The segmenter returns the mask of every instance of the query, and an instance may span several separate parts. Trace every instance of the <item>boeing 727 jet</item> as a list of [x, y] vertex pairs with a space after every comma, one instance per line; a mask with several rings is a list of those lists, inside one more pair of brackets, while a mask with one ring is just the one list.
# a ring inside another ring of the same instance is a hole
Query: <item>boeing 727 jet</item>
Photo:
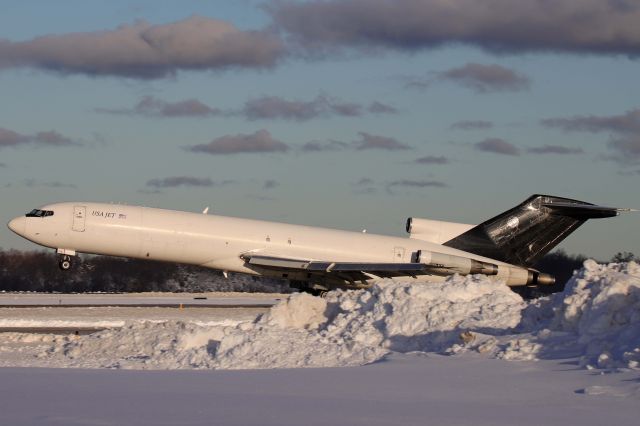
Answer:
[[533, 195], [519, 205], [476, 226], [472, 225], [409, 217], [406, 228], [409, 237], [405, 238], [211, 215], [134, 206], [84, 202], [71, 202], [46, 205], [10, 221], [8, 225], [13, 232], [37, 244], [55, 249], [60, 256], [59, 266], [63, 270], [71, 269], [73, 256], [78, 252], [191, 264], [220, 270], [289, 280], [293, 286], [313, 292], [321, 292], [336, 288], [366, 288], [373, 279], [384, 277], [437, 280], [455, 274], [483, 274], [504, 282], [510, 286], [536, 286], [554, 284], [554, 278], [530, 267], [588, 219], [614, 217], [626, 209], [599, 206], [580, 201], [548, 195]]

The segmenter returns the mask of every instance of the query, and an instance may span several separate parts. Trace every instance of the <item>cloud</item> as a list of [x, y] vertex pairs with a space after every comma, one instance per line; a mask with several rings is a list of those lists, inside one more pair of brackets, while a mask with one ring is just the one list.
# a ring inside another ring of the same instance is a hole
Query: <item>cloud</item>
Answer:
[[157, 178], [149, 180], [146, 184], [147, 186], [159, 189], [162, 188], [171, 188], [184, 186], [187, 187], [213, 187], [216, 183], [209, 178], [201, 178], [186, 176], [174, 176], [176, 177]]
[[477, 120], [464, 120], [453, 123], [450, 127], [451, 129], [462, 130], [482, 130], [489, 129], [493, 128], [493, 123], [489, 121]]
[[325, 103], [324, 98], [319, 97], [311, 101], [295, 101], [287, 100], [277, 96], [265, 96], [258, 98], [249, 100], [245, 104], [243, 112], [249, 120], [272, 119], [282, 119], [296, 121], [306, 121], [317, 117], [325, 113]]
[[0, 163], [0, 168], [6, 168], [7, 167], [5, 163]]
[[443, 182], [434, 180], [415, 180], [401, 179], [403, 180], [392, 181], [387, 184], [388, 190], [396, 187], [409, 188], [431, 188], [429, 187], [438, 188], [445, 188], [449, 185]]
[[636, 164], [640, 163], [640, 133], [635, 135], [621, 137], [612, 139], [608, 142], [607, 146], [614, 151], [617, 155], [611, 159], [623, 164]]
[[370, 178], [366, 177], [364, 177], [362, 178], [353, 185], [358, 186], [367, 186], [372, 185], [374, 184], [374, 180]]
[[157, 118], [167, 118], [188, 117], [203, 118], [221, 116], [229, 117], [234, 116], [244, 117], [249, 120], [273, 120], [280, 119], [300, 122], [323, 117], [339, 116], [348, 117], [359, 117], [366, 113], [375, 114], [395, 114], [399, 111], [393, 107], [377, 101], [372, 102], [368, 107], [360, 104], [341, 101], [337, 99], [325, 96], [319, 96], [309, 101], [297, 100], [290, 100], [277, 96], [264, 96], [248, 100], [241, 109], [237, 110], [228, 109], [224, 110], [209, 106], [195, 98], [173, 102], [166, 101], [150, 96], [145, 96], [132, 108], [95, 108], [94, 112], [121, 115], [139, 115]]
[[374, 101], [369, 105], [368, 110], [370, 113], [379, 114], [396, 114], [399, 112], [395, 107], [376, 101]]
[[410, 52], [450, 45], [465, 45], [477, 47], [493, 53], [556, 52], [638, 55], [640, 51], [640, 31], [637, 24], [640, 20], [640, 6], [634, 0], [482, 0], [313, 0], [304, 2], [278, 0], [270, 2], [266, 8], [280, 28], [287, 33], [290, 41], [307, 51], [326, 53], [344, 48], [354, 48], [366, 52], [378, 49], [390, 49]]
[[354, 142], [354, 145], [357, 150], [370, 150], [375, 149], [392, 151], [401, 150], [408, 150], [413, 148], [406, 144], [400, 142], [394, 138], [369, 134], [365, 132], [358, 132], [362, 140]]
[[77, 188], [75, 184], [70, 184], [62, 183], [58, 181], [42, 181], [34, 179], [23, 179], [18, 185], [14, 185], [10, 183], [6, 184], [5, 187], [8, 188], [16, 186], [21, 186], [29, 188], [38, 188], [61, 189], [72, 189]]
[[45, 131], [39, 132], [33, 135], [24, 135], [5, 128], [0, 128], [0, 149], [6, 147], [12, 147], [24, 145], [43, 146], [57, 147], [66, 146], [81, 145], [81, 144], [55, 131]]
[[632, 171], [619, 171], [618, 174], [622, 176], [640, 176], [640, 169]]
[[489, 138], [474, 144], [475, 149], [480, 151], [512, 156], [520, 156], [520, 150], [514, 145], [502, 139], [498, 138]]
[[19, 134], [11, 130], [3, 128], [0, 128], [0, 148], [3, 147], [15, 146], [27, 143], [31, 141], [29, 137]]
[[353, 193], [358, 194], [370, 195], [378, 192], [378, 190], [375, 186], [375, 182], [372, 178], [364, 177], [356, 182], [352, 183]]
[[263, 185], [263, 189], [266, 190], [273, 189], [281, 185], [280, 184], [278, 181], [272, 179], [268, 179], [267, 181], [266, 179]]
[[317, 118], [334, 116], [351, 117], [358, 117], [364, 115], [365, 111], [374, 114], [394, 114], [398, 111], [391, 106], [375, 101], [367, 107], [356, 103], [346, 102], [326, 96], [318, 96], [314, 99], [308, 101], [298, 100], [290, 100], [277, 96], [265, 96], [248, 100], [238, 115], [243, 115], [250, 120], [277, 119], [296, 121], [306, 121]]
[[0, 69], [26, 67], [66, 74], [82, 74], [90, 76], [113, 76], [143, 79], [161, 78], [174, 75], [181, 70], [217, 70], [231, 68], [259, 68], [272, 67], [285, 52], [282, 41], [274, 34], [264, 31], [243, 31], [224, 21], [197, 16], [167, 24], [154, 25], [141, 21], [128, 25], [122, 25], [113, 30], [40, 36], [31, 40], [16, 42], [0, 38]]
[[557, 128], [567, 132], [576, 131], [583, 132], [598, 133], [607, 131], [621, 133], [636, 133], [640, 134], [640, 109], [634, 109], [620, 115], [606, 116], [596, 116], [592, 115], [584, 116], [578, 116], [567, 118], [552, 118], [541, 120], [541, 124], [546, 127]]
[[527, 149], [527, 153], [540, 154], [547, 154], [570, 155], [581, 154], [585, 152], [580, 148], [571, 148], [562, 146], [554, 145], [550, 145], [546, 144], [546, 145], [539, 147], [532, 147]]
[[603, 158], [615, 161], [622, 165], [634, 165], [640, 163], [640, 109], [633, 109], [623, 114], [607, 116], [597, 116], [593, 115], [581, 116], [577, 116], [566, 118], [551, 118], [540, 121], [543, 126], [560, 129], [566, 132], [580, 132], [597, 133], [608, 132], [613, 134], [607, 143], [607, 146], [614, 154]]
[[46, 131], [44, 132], [39, 132], [32, 138], [33, 142], [39, 145], [58, 146], [79, 145], [79, 143], [75, 142], [71, 139], [62, 135], [57, 132], [53, 131]]
[[429, 73], [429, 76], [423, 77], [409, 77], [405, 78], [405, 87], [410, 88], [427, 88], [436, 82], [441, 81], [450, 82], [465, 87], [482, 94], [496, 92], [515, 92], [525, 90], [530, 87], [530, 82], [529, 78], [511, 69], [495, 64], [488, 65], [476, 63], [468, 63], [463, 66], [443, 71]]
[[113, 114], [132, 115], [141, 115], [151, 117], [171, 118], [176, 117], [189, 117], [204, 118], [219, 115], [223, 112], [216, 108], [212, 108], [196, 99], [190, 99], [174, 102], [169, 102], [150, 96], [145, 96], [131, 109], [123, 108], [119, 109], [99, 108], [94, 109], [96, 112]]
[[207, 144], [196, 145], [185, 147], [186, 150], [197, 153], [203, 153], [215, 155], [222, 155], [244, 153], [269, 153], [286, 152], [291, 148], [286, 144], [273, 138], [267, 130], [262, 129], [252, 134], [248, 134], [228, 135], [217, 138]]
[[428, 155], [430, 156], [421, 157], [414, 160], [414, 163], [426, 165], [443, 165], [448, 164], [451, 162], [447, 157], [441, 156], [434, 156]]
[[333, 113], [341, 116], [356, 117], [363, 115], [363, 108], [361, 105], [353, 103], [334, 103], [329, 105], [329, 107]]
[[311, 141], [304, 144], [301, 148], [302, 151], [308, 153], [318, 152], [339, 151], [347, 149], [350, 145], [347, 143], [335, 140], [330, 140], [325, 142], [317, 141]]

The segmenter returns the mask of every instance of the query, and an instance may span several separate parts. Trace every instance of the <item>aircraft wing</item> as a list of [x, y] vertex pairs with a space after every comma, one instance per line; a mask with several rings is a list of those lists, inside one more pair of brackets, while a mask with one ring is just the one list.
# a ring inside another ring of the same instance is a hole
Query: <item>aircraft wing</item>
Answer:
[[551, 285], [556, 281], [553, 277], [533, 269], [524, 268], [514, 265], [490, 263], [467, 257], [434, 252], [425, 252], [418, 250], [416, 254], [416, 262], [406, 263], [364, 262], [338, 262], [298, 259], [263, 253], [246, 253], [242, 256], [247, 266], [256, 269], [269, 270], [289, 279], [296, 280], [308, 281], [315, 277], [323, 277], [325, 282], [335, 282], [339, 281], [348, 286], [354, 286], [367, 285], [367, 281], [373, 278], [387, 278], [407, 276], [415, 278], [420, 275], [449, 276], [457, 273], [462, 275], [479, 274], [490, 276], [500, 275], [507, 285]]
[[365, 262], [339, 262], [319, 261], [296, 259], [273, 256], [247, 254], [243, 257], [247, 264], [265, 268], [294, 271], [305, 272], [316, 274], [330, 274], [351, 281], [361, 281], [377, 277], [383, 278], [386, 277], [413, 276], [430, 274], [430, 270], [435, 269], [433, 266], [420, 263], [387, 263]]

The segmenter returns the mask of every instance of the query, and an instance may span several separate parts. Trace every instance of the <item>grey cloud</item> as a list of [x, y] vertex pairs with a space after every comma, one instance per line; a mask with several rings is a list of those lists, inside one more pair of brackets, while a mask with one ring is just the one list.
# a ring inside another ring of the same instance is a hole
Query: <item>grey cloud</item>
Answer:
[[150, 96], [145, 96], [131, 109], [120, 109], [96, 108], [95, 112], [128, 115], [141, 115], [149, 117], [160, 117], [164, 118], [181, 117], [191, 117], [202, 118], [214, 116], [221, 114], [221, 110], [209, 106], [196, 99], [190, 99], [174, 102], [169, 102]]
[[444, 188], [448, 186], [444, 182], [432, 180], [413, 180], [403, 179], [401, 180], [393, 181], [388, 183], [388, 188], [400, 187], [407, 188], [429, 188], [427, 187]]
[[620, 115], [606, 116], [597, 116], [593, 115], [585, 116], [578, 116], [567, 118], [553, 118], [541, 120], [541, 124], [547, 127], [558, 128], [568, 132], [574, 131], [578, 131], [596, 133], [608, 131], [622, 133], [640, 133], [640, 109], [634, 109]]
[[394, 107], [393, 106], [376, 101], [374, 101], [369, 105], [368, 110], [370, 113], [379, 114], [397, 114], [399, 111]]
[[570, 155], [581, 154], [585, 152], [580, 148], [571, 148], [562, 146], [554, 145], [547, 145], [549, 144], [539, 147], [534, 147], [526, 149], [528, 153], [539, 154], [547, 154]]
[[130, 25], [122, 25], [114, 30], [41, 36], [27, 41], [15, 42], [0, 38], [0, 69], [27, 67], [67, 74], [83, 74], [91, 76], [115, 76], [146, 79], [159, 78], [174, 75], [180, 70], [215, 70], [235, 67], [252, 68], [272, 67], [285, 52], [281, 40], [273, 34], [263, 31], [243, 31], [228, 22], [198, 16], [194, 16], [174, 23], [155, 25], [140, 21]]
[[429, 155], [424, 157], [418, 158], [414, 160], [414, 163], [426, 165], [443, 165], [448, 164], [451, 162], [447, 157], [441, 156], [433, 156]]
[[276, 187], [280, 186], [280, 183], [278, 181], [271, 179], [269, 179], [265, 181], [263, 185], [263, 189], [267, 190], [276, 188]]
[[250, 100], [245, 103], [243, 111], [246, 116], [249, 120], [270, 119], [281, 119], [299, 121], [305, 121], [322, 115], [325, 111], [325, 103], [324, 98], [319, 97], [311, 101], [291, 101], [275, 96], [266, 96]]
[[603, 54], [623, 54], [633, 56], [640, 54], [640, 6], [634, 0], [482, 0], [317, 0], [299, 2], [287, 1], [271, 1], [267, 7], [277, 25], [287, 33], [292, 41], [308, 51], [325, 52], [346, 47], [359, 49], [366, 52], [377, 49], [391, 49], [409, 51], [434, 48], [449, 44], [460, 44], [474, 46], [498, 54], [545, 51]]
[[4, 168], [7, 167], [5, 163], [0, 163], [0, 168]]
[[[41, 181], [34, 179], [23, 179], [17, 186], [23, 186], [29, 188], [39, 188], [62, 189], [72, 189], [77, 187], [73, 184], [68, 184], [57, 181]], [[9, 183], [4, 186], [7, 187], [12, 187], [15, 185]]]
[[620, 115], [602, 116], [591, 115], [583, 116], [577, 116], [566, 118], [553, 118], [542, 120], [541, 124], [547, 127], [558, 128], [567, 132], [585, 132], [594, 133], [611, 132], [612, 136], [606, 145], [614, 154], [603, 158], [615, 161], [623, 165], [631, 165], [640, 163], [640, 109], [634, 109]]
[[215, 155], [220, 155], [244, 153], [267, 153], [286, 152], [291, 148], [286, 144], [273, 138], [267, 130], [262, 129], [252, 134], [227, 135], [215, 139], [209, 143], [185, 147], [186, 150], [197, 153], [203, 153]]
[[331, 140], [326, 142], [316, 141], [311, 141], [304, 144], [301, 148], [302, 151], [309, 153], [316, 152], [339, 151], [347, 149], [350, 146], [347, 143], [335, 140]]
[[354, 142], [354, 145], [357, 150], [367, 150], [376, 149], [392, 151], [401, 150], [408, 150], [413, 148], [405, 143], [400, 142], [394, 138], [370, 134], [365, 132], [358, 132], [362, 140]]
[[452, 124], [450, 127], [451, 129], [462, 130], [482, 130], [489, 129], [493, 128], [493, 123], [489, 121], [479, 120], [462, 120]]
[[338, 115], [343, 116], [355, 117], [363, 115], [363, 106], [353, 103], [334, 103], [329, 105], [331, 110]]
[[378, 192], [378, 190], [375, 186], [375, 182], [372, 178], [364, 177], [356, 182], [352, 183], [353, 193], [363, 195], [369, 195], [374, 194]]
[[360, 186], [365, 186], [372, 185], [374, 184], [374, 180], [370, 178], [365, 177], [363, 178], [362, 178], [353, 185]]
[[514, 92], [528, 89], [530, 85], [529, 78], [511, 69], [495, 64], [488, 65], [476, 63], [468, 63], [461, 67], [453, 68], [445, 71], [433, 73], [435, 80], [442, 81], [448, 81], [473, 90], [477, 93], [506, 92]]
[[183, 186], [190, 187], [211, 187], [216, 184], [209, 178], [202, 178], [186, 176], [173, 176], [175, 177], [157, 178], [149, 180], [146, 184], [147, 186], [159, 189], [162, 188], [170, 188]]
[[30, 138], [26, 136], [17, 133], [11, 130], [3, 128], [0, 128], [0, 148], [3, 147], [14, 146], [30, 142]]
[[47, 146], [56, 147], [78, 145], [82, 144], [55, 131], [45, 131], [39, 132], [33, 135], [23, 135], [8, 129], [0, 128], [0, 148], [14, 146], [24, 145]]
[[44, 132], [39, 132], [32, 138], [34, 143], [41, 145], [58, 146], [79, 145], [79, 143], [54, 131], [46, 131]]
[[640, 163], [640, 133], [611, 139], [607, 144], [609, 148], [613, 150], [616, 154], [612, 159], [622, 164], [632, 165]]
[[[337, 99], [325, 96], [319, 96], [309, 101], [299, 100], [290, 100], [277, 96], [264, 96], [257, 98], [248, 100], [241, 111], [236, 113], [244, 116], [249, 120], [272, 119], [280, 119], [296, 121], [307, 121], [315, 118], [324, 117], [329, 117], [333, 115], [348, 117], [355, 117], [363, 115], [365, 107], [356, 103], [344, 102]], [[393, 107], [374, 101], [366, 110], [371, 113], [380, 114], [392, 114], [397, 112]]]
[[503, 155], [518, 156], [520, 155], [520, 150], [514, 145], [502, 139], [498, 138], [489, 138], [474, 144], [475, 149], [480, 151], [494, 153]]
[[224, 110], [209, 106], [197, 99], [190, 99], [173, 102], [166, 101], [150, 96], [145, 96], [132, 108], [95, 108], [94, 112], [121, 115], [139, 115], [150, 117], [170, 118], [179, 117], [191, 117], [202, 118], [220, 116], [241, 116], [251, 120], [281, 119], [301, 122], [321, 117], [339, 116], [350, 117], [360, 116], [367, 112], [374, 114], [394, 114], [398, 112], [394, 107], [375, 101], [366, 108], [362, 105], [355, 103], [343, 102], [337, 99], [324, 96], [319, 96], [309, 101], [297, 100], [289, 100], [276, 96], [265, 96], [248, 100], [240, 110]]
[[618, 172], [619, 175], [624, 176], [640, 176], [640, 169], [632, 171], [622, 171]]

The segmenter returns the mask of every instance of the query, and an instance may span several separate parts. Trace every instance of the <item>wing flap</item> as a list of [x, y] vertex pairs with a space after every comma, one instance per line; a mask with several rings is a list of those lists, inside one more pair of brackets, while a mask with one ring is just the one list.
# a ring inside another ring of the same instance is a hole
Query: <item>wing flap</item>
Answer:
[[265, 267], [290, 269], [320, 273], [369, 273], [382, 276], [400, 276], [424, 274], [428, 273], [430, 269], [434, 269], [429, 265], [418, 263], [386, 263], [364, 262], [335, 262], [319, 261], [295, 259], [271, 256], [253, 255], [245, 255], [244, 258], [247, 264]]

